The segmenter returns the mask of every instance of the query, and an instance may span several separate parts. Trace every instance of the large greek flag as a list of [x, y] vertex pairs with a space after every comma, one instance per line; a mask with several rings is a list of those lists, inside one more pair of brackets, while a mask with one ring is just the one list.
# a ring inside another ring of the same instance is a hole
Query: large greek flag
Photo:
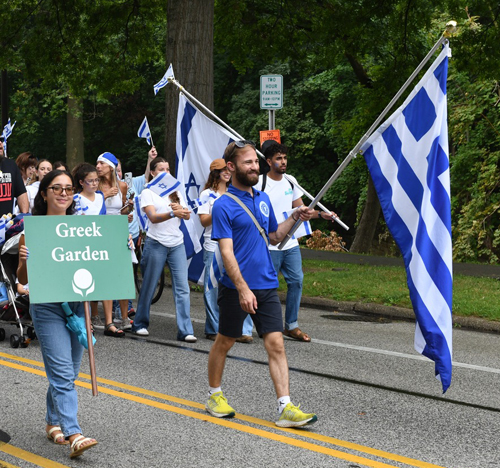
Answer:
[[[196, 209], [199, 203], [199, 198], [210, 173], [209, 166], [214, 159], [222, 158], [225, 149], [229, 143], [237, 138], [222, 127], [207, 117], [188, 100], [184, 94], [180, 93], [177, 122], [176, 157], [176, 177], [184, 186], [186, 202], [192, 209]], [[190, 280], [203, 284], [203, 255], [201, 251], [191, 259], [188, 275]], [[204, 229], [199, 220], [199, 216], [193, 216], [198, 239], [202, 245]]]
[[362, 148], [363, 153], [373, 179], [387, 224], [404, 257], [410, 296], [416, 317], [415, 349], [435, 362], [435, 371], [445, 393], [451, 382], [452, 370], [452, 260], [450, 184], [448, 146], [446, 86], [449, 50], [446, 44], [441, 53], [403, 104], [369, 139]]

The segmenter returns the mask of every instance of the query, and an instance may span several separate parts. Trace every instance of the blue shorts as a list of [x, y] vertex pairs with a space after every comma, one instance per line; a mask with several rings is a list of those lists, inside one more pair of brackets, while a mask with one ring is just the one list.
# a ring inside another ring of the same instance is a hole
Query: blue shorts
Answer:
[[227, 287], [219, 283], [218, 303], [219, 307], [219, 334], [234, 338], [239, 338], [242, 334], [243, 323], [247, 316], [250, 315], [254, 323], [259, 336], [272, 332], [283, 332], [282, 307], [276, 289], [252, 290], [257, 300], [258, 307], [255, 314], [249, 314], [242, 309], [240, 305], [238, 291]]

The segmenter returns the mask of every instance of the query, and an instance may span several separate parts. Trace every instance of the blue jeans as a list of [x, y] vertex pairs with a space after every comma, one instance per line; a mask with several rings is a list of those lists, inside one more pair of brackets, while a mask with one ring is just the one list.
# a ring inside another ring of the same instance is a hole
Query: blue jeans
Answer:
[[270, 252], [274, 267], [277, 273], [281, 272], [287, 284], [286, 311], [285, 314], [285, 330], [292, 330], [298, 327], [298, 314], [301, 300], [303, 276], [301, 255], [299, 245], [290, 249], [279, 251], [271, 250]]
[[[214, 255], [214, 252], [203, 250], [203, 257], [205, 269], [204, 276], [204, 301], [206, 314], [205, 331], [206, 335], [218, 333], [219, 323], [219, 308], [217, 302], [218, 292], [218, 288], [214, 288], [210, 290], [206, 291], [206, 286], [209, 280], [210, 274], [210, 267], [212, 263]], [[243, 324], [242, 335], [252, 336], [253, 326], [253, 322], [250, 315], [248, 315]]]
[[[46, 398], [47, 409], [46, 416], [46, 424], [54, 426], [60, 426], [65, 438], [82, 432], [77, 420], [78, 401], [74, 382], [78, 375], [84, 347], [79, 342], [77, 336], [66, 327], [66, 316], [60, 303], [43, 303], [41, 304], [31, 304], [30, 310], [36, 334], [39, 341], [49, 385]], [[74, 302], [69, 304], [74, 313], [83, 317], [84, 313], [83, 303]]]
[[149, 327], [150, 307], [156, 285], [160, 277], [162, 270], [167, 262], [171, 275], [173, 292], [176, 309], [176, 317], [178, 330], [177, 335], [177, 340], [183, 340], [186, 336], [194, 333], [190, 317], [190, 292], [188, 280], [188, 269], [184, 243], [174, 247], [167, 247], [147, 236], [144, 246], [141, 262], [141, 270], [143, 279], [132, 329], [134, 331]]

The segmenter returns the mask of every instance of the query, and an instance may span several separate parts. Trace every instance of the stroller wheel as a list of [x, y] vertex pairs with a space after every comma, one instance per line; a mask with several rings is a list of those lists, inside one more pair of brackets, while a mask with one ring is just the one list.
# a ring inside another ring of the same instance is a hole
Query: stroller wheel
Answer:
[[14, 334], [10, 336], [10, 346], [13, 348], [18, 348], [20, 344], [20, 337], [16, 334]]
[[20, 339], [20, 347], [23, 348], [27, 348], [31, 340], [26, 336], [24, 334]]
[[28, 338], [30, 338], [32, 340], [36, 338], [36, 333], [34, 329], [35, 328], [28, 328], [27, 333]]
[[0, 329], [0, 341], [4, 341], [5, 339], [6, 334], [5, 333], [5, 329], [1, 328]]

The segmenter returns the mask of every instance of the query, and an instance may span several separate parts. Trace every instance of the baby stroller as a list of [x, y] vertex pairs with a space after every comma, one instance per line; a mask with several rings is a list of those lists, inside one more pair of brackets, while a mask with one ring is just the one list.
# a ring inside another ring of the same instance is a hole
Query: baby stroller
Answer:
[[[16, 283], [18, 260], [18, 246], [21, 233], [14, 226], [5, 233], [7, 240], [1, 248], [0, 259], [0, 282], [3, 283], [2, 289], [4, 294], [1, 298], [0, 307], [0, 322], [16, 326], [19, 330], [19, 334], [12, 334], [10, 337], [10, 344], [12, 348], [26, 348], [29, 344], [36, 336], [29, 311], [29, 299], [25, 296], [17, 296], [13, 288]], [[4, 328], [0, 328], [0, 342], [5, 339], [6, 333]]]

